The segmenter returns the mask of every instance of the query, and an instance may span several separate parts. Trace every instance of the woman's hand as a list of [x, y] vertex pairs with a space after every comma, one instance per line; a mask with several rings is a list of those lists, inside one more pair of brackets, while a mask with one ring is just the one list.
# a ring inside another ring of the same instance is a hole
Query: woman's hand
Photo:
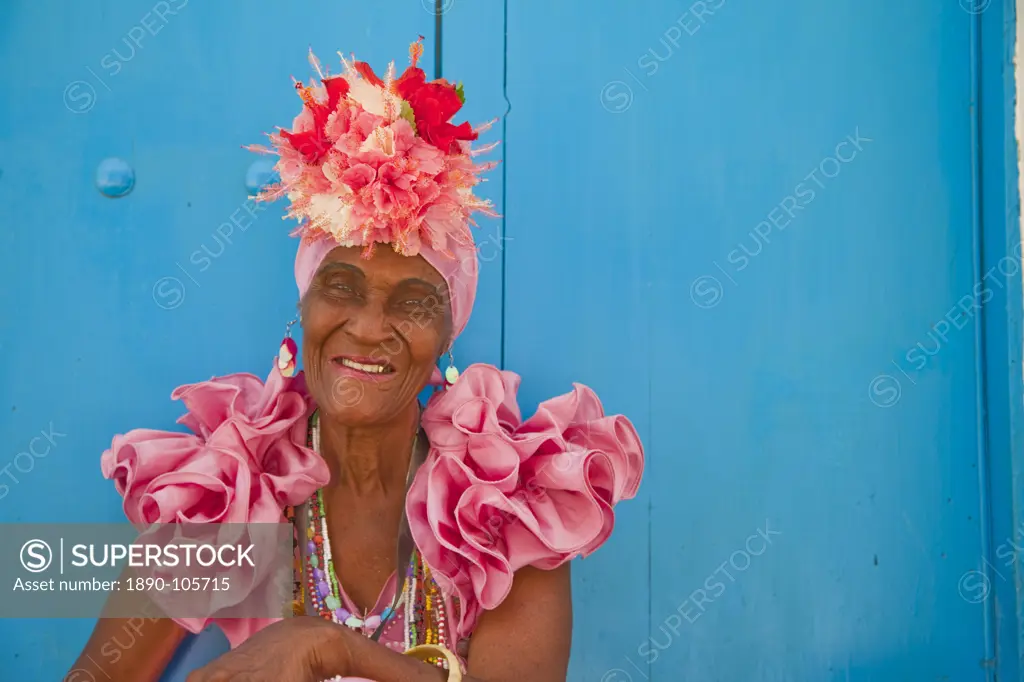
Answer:
[[321, 682], [336, 675], [347, 675], [349, 667], [348, 647], [346, 643], [346, 628], [317, 617], [300, 616], [285, 619], [261, 630], [236, 648], [189, 675], [185, 682]]

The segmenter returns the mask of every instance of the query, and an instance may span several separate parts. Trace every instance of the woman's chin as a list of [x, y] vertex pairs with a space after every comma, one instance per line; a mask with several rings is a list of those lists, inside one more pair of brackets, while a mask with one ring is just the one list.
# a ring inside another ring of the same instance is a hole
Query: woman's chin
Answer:
[[333, 382], [328, 393], [326, 404], [320, 405], [321, 410], [334, 420], [342, 424], [353, 426], [385, 422], [400, 411], [407, 401], [400, 398], [404, 391], [398, 390], [402, 384], [400, 375], [394, 374], [386, 380], [377, 379], [367, 380], [359, 376], [345, 375], [337, 376]]
[[330, 420], [336, 424], [348, 427], [356, 427], [369, 426], [387, 422], [387, 419], [382, 419], [382, 411], [373, 409], [369, 403], [352, 406], [343, 406], [332, 404], [319, 406], [322, 417]]

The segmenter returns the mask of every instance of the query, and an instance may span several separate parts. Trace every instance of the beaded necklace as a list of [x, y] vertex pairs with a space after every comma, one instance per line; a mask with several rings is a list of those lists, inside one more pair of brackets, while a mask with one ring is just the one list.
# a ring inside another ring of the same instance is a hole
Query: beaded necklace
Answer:
[[[293, 598], [291, 610], [294, 615], [305, 615], [305, 600], [307, 587], [313, 609], [322, 617], [370, 636], [384, 620], [384, 636], [399, 618], [389, 605], [380, 614], [356, 616], [343, 605], [341, 585], [337, 577], [327, 526], [323, 489], [319, 489], [307, 504], [306, 550], [303, 562], [295, 507], [286, 507], [285, 516], [293, 526], [294, 551]], [[421, 644], [435, 644], [449, 648], [447, 621], [443, 596], [418, 551], [414, 550], [406, 569], [402, 588], [397, 601], [403, 624], [405, 650]], [[320, 453], [320, 437], [318, 411], [310, 419], [306, 446]], [[447, 669], [447, 663], [442, 656], [430, 659], [431, 664]]]

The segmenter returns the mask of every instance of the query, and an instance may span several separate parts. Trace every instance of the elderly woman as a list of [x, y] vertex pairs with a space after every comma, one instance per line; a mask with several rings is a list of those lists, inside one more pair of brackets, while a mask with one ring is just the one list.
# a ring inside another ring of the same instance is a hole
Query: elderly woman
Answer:
[[[136, 524], [199, 522], [289, 523], [294, 526], [296, 567], [294, 598], [284, 619], [152, 619], [114, 659], [103, 646], [126, 631], [126, 620], [102, 617], [75, 668], [102, 680], [157, 680], [185, 634], [216, 623], [228, 637], [232, 650], [188, 677], [189, 682], [232, 680], [311, 682], [348, 678], [392, 682], [467, 680], [552, 682], [566, 679], [572, 624], [569, 560], [596, 550], [612, 532], [614, 504], [636, 494], [643, 467], [643, 448], [631, 423], [622, 416], [605, 416], [598, 398], [585, 385], [542, 403], [535, 415], [523, 421], [515, 399], [519, 376], [484, 364], [457, 371], [451, 346], [466, 324], [476, 295], [478, 261], [470, 228], [472, 213], [494, 214], [472, 191], [489, 164], [475, 164], [477, 129], [449, 122], [463, 102], [462, 90], [442, 80], [428, 82], [416, 64], [423, 45], [413, 43], [411, 66], [396, 78], [392, 66], [383, 80], [364, 62], [345, 63], [343, 75], [327, 77], [311, 54], [319, 85], [295, 84], [304, 106], [291, 129], [270, 135], [281, 181], [260, 194], [264, 201], [287, 197], [301, 237], [296, 263], [304, 372], [296, 373], [298, 348], [287, 334], [266, 384], [250, 374], [225, 376], [175, 390], [189, 412], [181, 420], [194, 434], [137, 430], [116, 438], [101, 460], [103, 474], [115, 482], [129, 519]], [[431, 383], [436, 389], [422, 408], [416, 397]]]

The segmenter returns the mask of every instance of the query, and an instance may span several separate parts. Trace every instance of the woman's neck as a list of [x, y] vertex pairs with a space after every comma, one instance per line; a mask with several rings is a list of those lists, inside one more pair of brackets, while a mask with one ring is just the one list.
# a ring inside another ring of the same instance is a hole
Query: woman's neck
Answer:
[[348, 426], [334, 421], [322, 414], [320, 418], [320, 450], [330, 469], [332, 479], [327, 486], [357, 496], [386, 496], [397, 491], [404, 493], [414, 439], [419, 426], [419, 405], [415, 402], [389, 422], [368, 426]]

